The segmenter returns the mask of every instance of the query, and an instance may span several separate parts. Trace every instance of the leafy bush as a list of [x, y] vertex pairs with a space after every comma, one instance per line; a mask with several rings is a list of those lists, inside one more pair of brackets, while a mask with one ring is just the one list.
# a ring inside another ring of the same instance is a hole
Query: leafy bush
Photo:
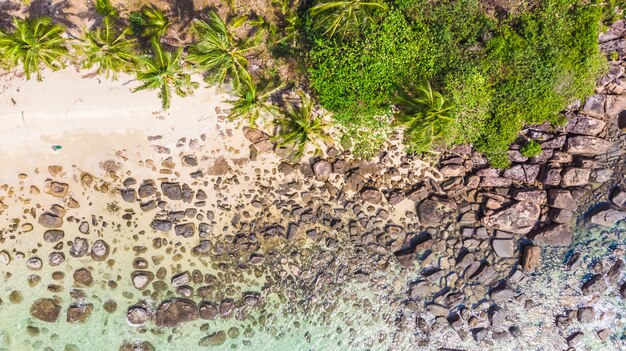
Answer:
[[542, 151], [541, 145], [535, 140], [531, 140], [521, 147], [520, 152], [523, 156], [528, 157], [533, 157], [538, 155], [542, 153], [543, 149]]

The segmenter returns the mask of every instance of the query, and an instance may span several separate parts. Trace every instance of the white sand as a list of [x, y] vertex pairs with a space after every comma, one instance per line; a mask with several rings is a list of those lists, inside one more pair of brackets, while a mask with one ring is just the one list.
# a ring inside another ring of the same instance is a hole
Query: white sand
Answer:
[[[67, 166], [80, 164], [81, 169], [92, 170], [102, 161], [112, 157], [116, 150], [124, 149], [133, 150], [147, 145], [147, 136], [162, 135], [163, 139], [158, 144], [172, 149], [180, 137], [205, 133], [208, 139], [218, 140], [217, 114], [215, 109], [226, 96], [217, 92], [215, 88], [206, 88], [203, 83], [193, 97], [183, 98], [173, 96], [171, 109], [161, 113], [161, 104], [156, 91], [130, 92], [139, 84], [130, 76], [123, 76], [116, 82], [97, 77], [84, 78], [72, 68], [57, 72], [47, 72], [42, 83], [7, 76], [0, 78], [0, 162], [2, 166], [0, 181], [15, 180], [18, 173], [31, 171], [38, 166], [56, 164]], [[53, 153], [52, 145], [62, 145], [62, 150]]]

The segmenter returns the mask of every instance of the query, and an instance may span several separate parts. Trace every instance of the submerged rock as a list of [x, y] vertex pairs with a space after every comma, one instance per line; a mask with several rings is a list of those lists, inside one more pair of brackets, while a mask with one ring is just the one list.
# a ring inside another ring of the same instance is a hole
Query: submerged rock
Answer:
[[156, 324], [160, 326], [173, 327], [181, 323], [192, 321], [198, 319], [198, 311], [195, 302], [187, 299], [180, 299], [176, 298], [162, 303], [159, 307], [156, 313]]
[[605, 227], [609, 227], [613, 226], [617, 222], [626, 218], [626, 212], [611, 208], [603, 209], [596, 212], [590, 217], [590, 223], [595, 224]]
[[93, 304], [75, 304], [68, 307], [66, 321], [70, 323], [84, 323], [88, 319], [91, 314], [93, 310]]
[[105, 260], [108, 256], [109, 252], [110, 249], [108, 244], [103, 240], [98, 239], [100, 240], [96, 240], [92, 246], [91, 251], [91, 258], [97, 261], [101, 261]]
[[136, 325], [140, 325], [144, 324], [152, 318], [152, 316], [146, 308], [142, 306], [131, 306], [127, 312], [127, 319], [130, 324]]
[[219, 331], [208, 335], [204, 337], [198, 342], [198, 346], [205, 347], [212, 346], [216, 346], [224, 344], [226, 340], [226, 333], [223, 331]]

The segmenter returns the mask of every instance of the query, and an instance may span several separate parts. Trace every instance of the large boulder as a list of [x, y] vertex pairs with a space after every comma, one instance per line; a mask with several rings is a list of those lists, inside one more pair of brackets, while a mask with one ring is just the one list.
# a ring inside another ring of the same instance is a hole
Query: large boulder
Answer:
[[602, 94], [598, 94], [589, 97], [586, 99], [585, 104], [581, 112], [592, 117], [600, 118], [604, 118], [605, 112], [605, 103], [606, 97]]
[[180, 184], [177, 183], [165, 182], [161, 184], [161, 189], [164, 195], [171, 200], [181, 200], [182, 198], [182, 190]]
[[577, 155], [588, 155], [592, 156], [599, 155], [606, 153], [612, 145], [612, 143], [606, 140], [599, 138], [591, 136], [575, 136], [567, 139], [566, 144], [566, 148], [569, 153]]
[[60, 217], [50, 212], [46, 212], [41, 215], [40, 216], [38, 222], [39, 224], [46, 228], [60, 228], [63, 224], [63, 218]]
[[503, 175], [507, 178], [517, 181], [530, 183], [534, 181], [537, 177], [540, 169], [539, 165], [535, 164], [523, 164], [519, 165], [515, 165], [505, 171]]
[[198, 319], [198, 311], [195, 302], [187, 299], [180, 299], [176, 298], [164, 302], [160, 305], [156, 313], [156, 324], [159, 326], [173, 327], [179, 325], [180, 323], [192, 321]]
[[598, 211], [591, 215], [590, 220], [591, 223], [605, 227], [609, 227], [613, 226], [617, 222], [626, 218], [626, 212], [619, 210], [611, 208], [606, 208]]
[[417, 208], [417, 213], [421, 223], [425, 225], [431, 225], [440, 224], [444, 217], [451, 212], [456, 209], [451, 206], [454, 204], [447, 201], [443, 201], [440, 199], [426, 199], [419, 204]]
[[572, 167], [568, 167], [563, 170], [561, 177], [561, 185], [565, 187], [586, 185], [589, 181], [591, 173], [590, 169]]
[[323, 180], [327, 180], [330, 175], [332, 170], [332, 166], [328, 161], [324, 160], [320, 160], [314, 164], [313, 169], [315, 175], [318, 179]]
[[93, 311], [93, 304], [87, 303], [89, 304], [73, 304], [68, 308], [67, 312], [66, 321], [69, 323], [84, 323], [89, 317]]
[[540, 206], [536, 203], [525, 201], [520, 201], [506, 208], [484, 217], [482, 222], [484, 226], [495, 229], [512, 233], [525, 234], [529, 233], [533, 228], [539, 218], [540, 212]]
[[583, 115], [577, 115], [570, 119], [566, 127], [567, 132], [569, 133], [585, 135], [594, 136], [601, 132], [604, 128], [606, 124], [604, 121], [598, 119]]
[[557, 224], [544, 227], [537, 231], [532, 240], [537, 243], [542, 243], [547, 245], [564, 246], [569, 246], [572, 241], [573, 233], [571, 227], [567, 224]]
[[30, 314], [34, 317], [42, 321], [48, 322], [52, 323], [57, 321], [59, 315], [61, 310], [61, 307], [55, 303], [53, 299], [47, 298], [40, 298], [33, 303], [30, 309]]
[[566, 209], [572, 211], [577, 211], [578, 205], [576, 201], [571, 194], [570, 190], [560, 189], [550, 189], [548, 192], [548, 205], [553, 208]]

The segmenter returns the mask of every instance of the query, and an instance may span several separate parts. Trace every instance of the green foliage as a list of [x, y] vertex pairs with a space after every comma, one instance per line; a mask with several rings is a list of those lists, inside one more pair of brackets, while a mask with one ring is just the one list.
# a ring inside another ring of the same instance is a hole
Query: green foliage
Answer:
[[171, 23], [164, 13], [155, 7], [153, 6], [144, 9], [143, 12], [144, 21], [141, 36], [148, 38], [155, 38], [159, 39], [165, 34], [170, 27]]
[[228, 31], [225, 24], [215, 12], [212, 11], [208, 13], [209, 19], [209, 23], [199, 20], [194, 21], [193, 29], [199, 40], [189, 48], [188, 60], [196, 65], [201, 69], [207, 73], [206, 78], [210, 83], [222, 85], [228, 78], [232, 81], [233, 87], [238, 88], [242, 83], [246, 83], [251, 81], [250, 75], [247, 71], [248, 61], [245, 54], [256, 47], [248, 43], [241, 43], [236, 41]]
[[134, 11], [132, 13], [131, 11], [129, 18], [130, 24], [133, 34], [137, 36], [141, 36], [147, 23], [147, 20], [141, 11]]
[[538, 142], [534, 140], [530, 140], [530, 141], [521, 147], [520, 152], [523, 156], [528, 157], [533, 157], [538, 155], [542, 153], [543, 149], [542, 151], [541, 145]]
[[67, 39], [62, 36], [64, 29], [61, 25], [52, 24], [51, 18], [40, 18], [29, 20], [24, 20], [14, 17], [13, 22], [15, 29], [11, 32], [4, 32], [0, 31], [0, 59], [9, 69], [21, 64], [27, 79], [30, 79], [32, 74], [36, 74], [37, 80], [42, 81], [41, 70], [44, 66], [53, 70], [57, 70], [65, 66], [64, 61], [68, 56], [68, 50], [66, 46]]
[[[309, 47], [307, 60], [310, 85], [318, 96], [321, 104], [332, 112], [350, 138], [364, 138], [366, 133], [354, 133], [386, 113], [396, 92], [395, 86], [427, 79], [451, 104], [452, 122], [441, 128], [437, 138], [449, 144], [470, 143], [487, 156], [495, 167], [508, 166], [507, 150], [525, 123], [558, 122], [558, 112], [575, 99], [592, 94], [595, 80], [606, 69], [606, 60], [600, 52], [597, 40], [603, 18], [603, 6], [581, 0], [546, 0], [534, 6], [494, 18], [485, 13], [478, 0], [397, 0], [383, 16], [373, 15], [371, 23], [352, 36], [327, 38], [314, 29], [308, 31]], [[409, 145], [411, 149], [421, 150], [429, 142], [426, 137], [421, 145]], [[355, 146], [363, 143], [353, 140]]]
[[294, 160], [300, 159], [303, 155], [308, 145], [312, 143], [316, 145], [316, 154], [320, 150], [317, 142], [320, 138], [330, 144], [331, 140], [330, 137], [324, 130], [326, 126], [320, 116], [316, 116], [313, 111], [314, 101], [307, 95], [300, 91], [301, 105], [289, 104], [286, 109], [284, 116], [278, 117], [275, 121], [277, 128], [277, 133], [273, 139], [278, 142], [278, 147], [291, 147], [293, 151], [292, 155]]
[[610, 25], [620, 19], [624, 19], [624, 10], [626, 10], [626, 0], [606, 0], [598, 4], [602, 6], [603, 14], [603, 21], [605, 25]]
[[405, 127], [405, 142], [409, 147], [409, 152], [418, 153], [426, 152], [431, 149], [433, 143], [437, 142], [442, 140], [446, 130], [453, 120], [453, 106], [438, 92], [433, 90], [429, 82], [427, 81], [411, 88], [414, 96], [409, 95], [408, 93], [402, 92], [397, 99], [395, 117], [397, 125]]
[[134, 67], [134, 63], [136, 60], [136, 40], [129, 37], [131, 31], [129, 27], [123, 30], [118, 30], [112, 22], [111, 17], [105, 17], [101, 27], [97, 28], [93, 31], [86, 31], [83, 36], [82, 40], [76, 48], [82, 59], [81, 68], [86, 69], [90, 69], [96, 65], [98, 74], [104, 74], [107, 79], [110, 75], [115, 80], [117, 72], [130, 72]]
[[118, 17], [118, 12], [113, 6], [110, 1], [111, 0], [96, 0], [95, 6], [96, 10], [97, 13], [103, 17]]
[[336, 33], [342, 36], [350, 35], [367, 25], [376, 22], [372, 14], [376, 11], [383, 11], [387, 10], [386, 4], [381, 0], [326, 0], [314, 6], [310, 9], [310, 13], [314, 20], [314, 24], [317, 30], [330, 37], [334, 36]]
[[277, 107], [271, 104], [271, 96], [284, 87], [284, 85], [277, 85], [275, 80], [264, 80], [259, 86], [252, 82], [248, 82], [242, 85], [234, 93], [237, 99], [224, 101], [232, 105], [230, 114], [228, 116], [230, 120], [243, 120], [247, 122], [250, 127], [255, 127], [258, 121], [263, 119], [266, 116], [274, 116], [280, 111]]
[[135, 89], [135, 91], [146, 90], [159, 90], [159, 96], [162, 100], [162, 108], [167, 110], [170, 106], [171, 93], [172, 87], [176, 94], [182, 97], [192, 94], [194, 89], [198, 88], [198, 83], [192, 81], [190, 76], [186, 71], [181, 59], [182, 47], [172, 52], [164, 51], [157, 39], [153, 38], [151, 41], [153, 51], [151, 56], [147, 57], [143, 57], [139, 59], [139, 69], [137, 73], [137, 79], [143, 83], [143, 84]]

